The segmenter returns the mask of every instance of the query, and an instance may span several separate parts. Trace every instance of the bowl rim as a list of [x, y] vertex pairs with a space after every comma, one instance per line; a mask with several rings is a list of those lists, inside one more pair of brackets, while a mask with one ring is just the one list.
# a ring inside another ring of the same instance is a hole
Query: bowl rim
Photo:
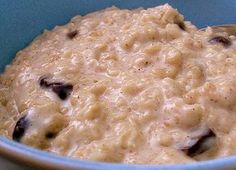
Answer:
[[50, 153], [36, 149], [30, 147], [13, 141], [4, 137], [0, 136], [0, 156], [4, 158], [22, 165], [31, 167], [44, 169], [71, 170], [78, 169], [78, 168], [86, 170], [117, 170], [123, 170], [121, 169], [129, 170], [133, 169], [140, 170], [159, 170], [157, 169], [166, 170], [185, 170], [183, 169], [193, 170], [202, 169], [200, 170], [221, 169], [228, 169], [236, 167], [236, 156], [231, 156], [213, 160], [198, 162], [183, 164], [156, 165], [148, 165], [126, 164], [112, 163], [96, 162], [85, 160], [83, 160], [62, 156]]

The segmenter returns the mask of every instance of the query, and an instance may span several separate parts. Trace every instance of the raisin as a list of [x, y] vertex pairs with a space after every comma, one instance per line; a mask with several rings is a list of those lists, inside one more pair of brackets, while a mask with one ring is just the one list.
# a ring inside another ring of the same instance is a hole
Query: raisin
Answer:
[[39, 81], [40, 86], [44, 88], [49, 88], [50, 86], [50, 82], [48, 81], [48, 77], [44, 76], [40, 78]]
[[77, 30], [67, 33], [67, 37], [70, 39], [71, 39], [75, 38], [78, 33], [78, 31]]
[[26, 115], [22, 117], [17, 121], [17, 122], [14, 129], [12, 137], [13, 139], [14, 140], [18, 142], [20, 142], [20, 141], [28, 127], [29, 127], [29, 121], [26, 117]]
[[185, 23], [181, 21], [176, 23], [181, 30], [185, 31], [186, 29]]
[[73, 89], [73, 86], [70, 84], [53, 84], [52, 87], [52, 91], [55, 92], [60, 99], [63, 100], [67, 99], [68, 97], [71, 93]]
[[195, 144], [186, 150], [186, 154], [191, 157], [193, 157], [200, 154], [205, 152], [210, 149], [210, 148], [213, 144], [215, 141], [216, 136], [211, 129], [206, 135], [202, 136], [201, 137]]
[[42, 88], [46, 88], [50, 89], [55, 93], [56, 93], [58, 97], [62, 100], [66, 100], [71, 93], [73, 89], [73, 85], [68, 83], [56, 82], [52, 82], [52, 80], [48, 77], [45, 76], [39, 79], [39, 83]]
[[48, 140], [49, 139], [55, 138], [56, 134], [52, 132], [47, 132], [45, 136]]
[[211, 44], [215, 44], [219, 43], [223, 45], [225, 47], [227, 47], [231, 45], [231, 41], [229, 39], [222, 36], [218, 36], [211, 38], [208, 42]]

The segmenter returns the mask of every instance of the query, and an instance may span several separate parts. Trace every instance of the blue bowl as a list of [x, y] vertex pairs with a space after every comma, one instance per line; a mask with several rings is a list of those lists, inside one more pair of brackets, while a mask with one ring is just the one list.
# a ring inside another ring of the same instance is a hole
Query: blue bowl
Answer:
[[[38, 1], [34, 0], [0, 0], [0, 71], [3, 71], [5, 66], [10, 63], [14, 57], [16, 52], [26, 46], [37, 35], [41, 33], [43, 29], [51, 29], [56, 25], [65, 24], [72, 17], [79, 14], [81, 15], [107, 7], [114, 5], [123, 8], [128, 8], [130, 9], [142, 6], [146, 8], [156, 6], [161, 4], [168, 3], [179, 10], [184, 16], [199, 28], [211, 25], [227, 24], [232, 23], [236, 24], [236, 0], [149, 0], [102, 0], [98, 1], [94, 0], [42, 0]], [[51, 169], [55, 170], [59, 169], [68, 170], [74, 169], [99, 170], [120, 170], [122, 169], [129, 170], [133, 169], [138, 170], [163, 170], [182, 170], [186, 169], [193, 170], [208, 170], [231, 169], [236, 169], [236, 158], [235, 156], [214, 160], [182, 165], [164, 165], [159, 166], [155, 165], [131, 165], [93, 162], [87, 161], [83, 161], [55, 155], [34, 149], [14, 142], [0, 136], [0, 158], [1, 170], [6, 170], [13, 169], [20, 170], [41, 168], [42, 169]]]

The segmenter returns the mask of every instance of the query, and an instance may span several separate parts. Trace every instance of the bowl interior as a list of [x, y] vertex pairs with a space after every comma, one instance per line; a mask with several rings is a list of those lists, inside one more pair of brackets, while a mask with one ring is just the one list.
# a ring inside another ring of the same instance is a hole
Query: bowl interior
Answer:
[[[185, 17], [185, 19], [190, 21], [198, 27], [205, 27], [209, 25], [236, 23], [236, 0], [197, 0], [193, 1], [187, 0], [113, 0], [103, 0], [99, 1], [91, 0], [69, 0], [65, 1], [59, 0], [42, 0], [38, 1], [28, 0], [15, 0], [7, 1], [1, 0], [0, 3], [0, 66], [0, 72], [4, 70], [5, 66], [10, 63], [14, 57], [16, 52], [24, 47], [36, 36], [41, 33], [43, 29], [51, 29], [56, 25], [62, 25], [69, 21], [70, 18], [78, 14], [83, 15], [90, 12], [114, 5], [121, 8], [128, 8], [130, 9], [142, 6], [146, 8], [156, 6], [161, 4], [168, 3], [178, 9]], [[57, 163], [64, 160], [70, 165], [76, 167], [83, 166], [89, 168], [99, 166], [101, 165], [104, 169], [111, 167], [119, 169], [118, 165], [114, 165], [98, 163], [92, 163], [84, 161], [77, 161], [49, 155], [39, 151], [33, 151], [27, 147], [18, 145], [11, 141], [9, 141], [0, 137], [0, 148], [12, 149], [17, 148], [17, 152], [21, 154], [27, 153], [29, 157], [36, 157], [43, 159], [48, 158], [48, 160]], [[225, 166], [224, 164], [232, 165], [236, 161], [236, 157], [229, 158], [185, 166], [185, 168], [176, 166], [160, 167], [168, 169], [178, 168], [183, 169], [187, 168], [196, 169], [205, 167], [207, 169], [216, 169], [217, 165], [220, 169]], [[133, 166], [125, 166], [121, 167], [126, 169]], [[137, 168], [145, 169], [148, 167], [140, 167], [134, 166]], [[149, 169], [155, 169], [157, 168], [151, 167]]]

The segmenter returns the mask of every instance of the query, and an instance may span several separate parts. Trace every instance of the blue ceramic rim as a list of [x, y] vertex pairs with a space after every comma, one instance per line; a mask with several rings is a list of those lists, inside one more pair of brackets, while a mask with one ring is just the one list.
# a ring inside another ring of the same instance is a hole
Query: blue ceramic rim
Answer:
[[[122, 169], [129, 170], [133, 169], [140, 170], [173, 170], [171, 169], [178, 170], [186, 170], [184, 169], [192, 170], [202, 169], [201, 170], [217, 169], [236, 168], [236, 156], [227, 157], [219, 159], [199, 162], [195, 163], [181, 164], [159, 165], [139, 165], [125, 164], [111, 163], [95, 162], [66, 157], [57, 155], [32, 148], [25, 145], [20, 144], [0, 136], [0, 155], [4, 155], [2, 149], [9, 151], [8, 155], [12, 154], [9, 159], [15, 155], [21, 155], [22, 160], [26, 161], [30, 160], [36, 161], [40, 164], [44, 163], [45, 167], [56, 168], [60, 167], [63, 169], [78, 169], [78, 168], [82, 169], [105, 170], [117, 169], [122, 170]], [[17, 161], [22, 162], [21, 159]]]

